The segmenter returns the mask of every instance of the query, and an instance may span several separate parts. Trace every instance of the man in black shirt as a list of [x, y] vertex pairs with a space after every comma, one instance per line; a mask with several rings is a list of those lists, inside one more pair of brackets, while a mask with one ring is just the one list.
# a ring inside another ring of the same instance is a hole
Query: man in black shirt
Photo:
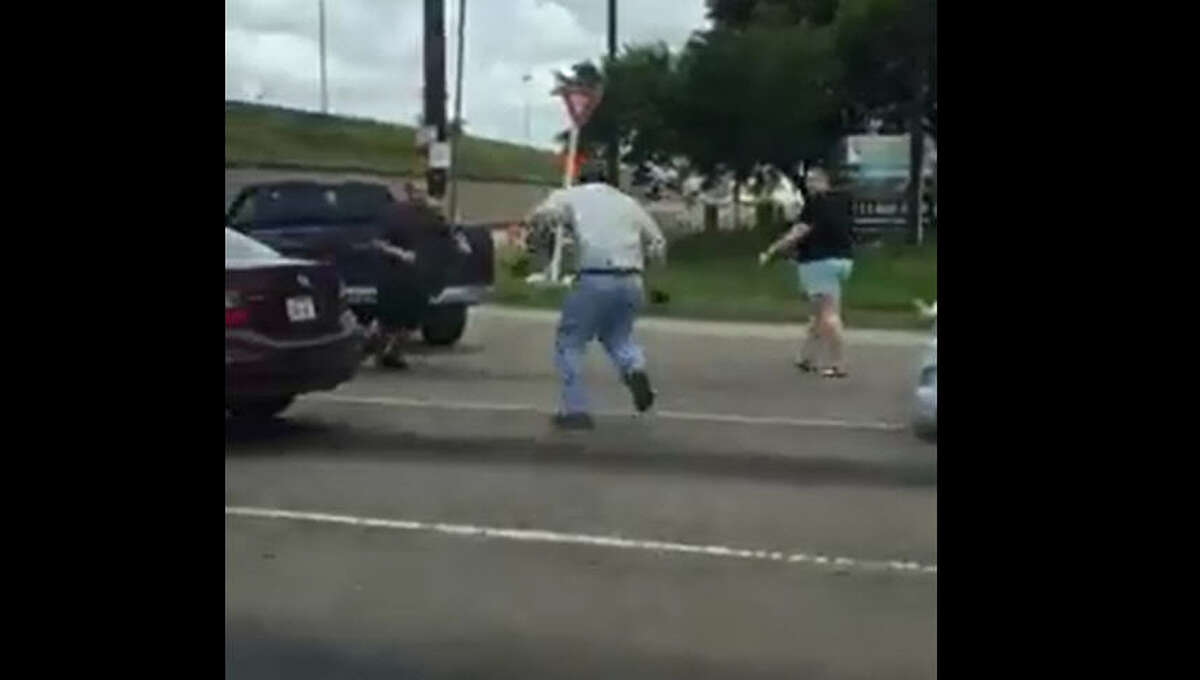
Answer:
[[431, 207], [417, 199], [390, 205], [381, 216], [381, 237], [373, 241], [373, 247], [382, 255], [377, 286], [377, 315], [382, 335], [378, 361], [382, 366], [390, 368], [407, 368], [407, 363], [402, 352], [403, 341], [411, 330], [420, 326], [426, 310], [431, 290], [440, 288], [438, 278], [445, 268], [438, 246], [447, 227], [444, 219]]
[[843, 325], [840, 312], [842, 285], [849, 277], [853, 267], [852, 218], [849, 196], [832, 190], [828, 173], [819, 167], [809, 170], [807, 178], [809, 197], [796, 224], [759, 256], [759, 265], [764, 265], [778, 252], [799, 243], [794, 255], [801, 287], [813, 303], [811, 326], [796, 363], [801, 371], [816, 372], [819, 349], [822, 341], [827, 345], [829, 362], [821, 371], [822, 376], [839, 378], [847, 375], [844, 358]]

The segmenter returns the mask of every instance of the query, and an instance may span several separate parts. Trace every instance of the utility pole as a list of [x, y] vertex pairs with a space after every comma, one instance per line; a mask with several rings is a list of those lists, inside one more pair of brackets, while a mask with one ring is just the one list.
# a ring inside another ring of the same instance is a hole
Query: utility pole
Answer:
[[[614, 129], [608, 145], [607, 154], [607, 172], [611, 185], [620, 189], [619, 148], [619, 131]], [[608, 53], [610, 66], [616, 61], [617, 9], [617, 0], [608, 0]]]
[[914, 58], [912, 62], [912, 77], [914, 93], [909, 106], [907, 125], [909, 136], [909, 177], [908, 188], [905, 198], [907, 227], [909, 242], [919, 245], [923, 243], [923, 228], [921, 202], [924, 174], [924, 139], [925, 135], [923, 122], [925, 98], [924, 93], [925, 78], [922, 59]]
[[456, 79], [455, 107], [452, 143], [452, 155], [450, 171], [450, 194], [448, 218], [450, 224], [454, 225], [458, 224], [457, 209], [460, 141], [462, 136], [462, 107], [464, 63], [466, 0], [460, 0], [458, 14], [458, 33]]
[[525, 136], [527, 145], [531, 145], [530, 109], [529, 86], [532, 79], [532, 74], [526, 74], [521, 78], [524, 85], [523, 91], [524, 107], [524, 118]]
[[[430, 144], [438, 144], [446, 142], [446, 108], [444, 0], [424, 0], [424, 112], [423, 125], [435, 127], [435, 132]], [[446, 169], [427, 167], [427, 192], [431, 197], [440, 199], [446, 194]]]
[[327, 71], [326, 68], [326, 35], [325, 0], [318, 0], [319, 8], [319, 28], [320, 62], [321, 112], [328, 115]]

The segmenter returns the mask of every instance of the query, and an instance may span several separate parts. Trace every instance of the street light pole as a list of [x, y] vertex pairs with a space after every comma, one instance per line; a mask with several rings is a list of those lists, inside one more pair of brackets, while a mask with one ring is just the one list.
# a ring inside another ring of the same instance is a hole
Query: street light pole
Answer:
[[526, 74], [522, 77], [522, 81], [525, 86], [523, 94], [524, 104], [524, 114], [525, 134], [527, 145], [531, 145], [530, 112], [529, 84], [532, 79], [531, 74]]
[[328, 115], [327, 73], [326, 66], [326, 35], [325, 0], [318, 0], [319, 8], [319, 28], [320, 62], [321, 112]]
[[[607, 154], [607, 172], [611, 185], [620, 188], [619, 161], [619, 131], [614, 129], [608, 145]], [[616, 61], [617, 9], [617, 0], [608, 0], [608, 52], [610, 67]]]
[[457, 206], [458, 192], [458, 178], [459, 150], [462, 133], [462, 97], [464, 68], [465, 28], [465, 18], [466, 0], [459, 1], [456, 88], [454, 122], [451, 139], [450, 190], [448, 219], [453, 226], [458, 224]]
[[[434, 128], [435, 134], [431, 142], [445, 142], [447, 137], [446, 108], [444, 0], [424, 0], [424, 106], [423, 125]], [[446, 189], [446, 171], [442, 168], [434, 168], [430, 162], [426, 173], [427, 190], [430, 197], [441, 200], [445, 195]]]

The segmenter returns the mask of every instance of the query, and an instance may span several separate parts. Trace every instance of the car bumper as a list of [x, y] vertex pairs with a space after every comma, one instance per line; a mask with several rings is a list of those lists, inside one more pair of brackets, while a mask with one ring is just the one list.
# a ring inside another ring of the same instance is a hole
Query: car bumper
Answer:
[[[460, 286], [449, 286], [445, 288], [436, 296], [430, 298], [429, 304], [435, 306], [456, 304], [473, 305], [481, 304], [486, 298], [492, 287], [481, 285], [462, 285]], [[345, 290], [345, 297], [348, 304], [356, 308], [369, 308], [375, 306], [377, 302], [377, 288], [373, 286], [347, 286]]]
[[475, 285], [462, 285], [460, 286], [449, 286], [443, 289], [440, 294], [430, 299], [430, 305], [450, 305], [454, 304], [469, 305], [475, 305], [480, 304], [484, 301], [491, 290], [491, 286]]
[[935, 384], [934, 386], [918, 387], [915, 394], [914, 405], [914, 426], [921, 430], [937, 430], [937, 389]]
[[277, 341], [252, 331], [231, 331], [226, 333], [226, 364], [225, 385], [226, 399], [290, 396], [307, 392], [333, 389], [354, 377], [363, 357], [364, 332], [357, 324], [349, 323], [340, 332], [303, 341]]

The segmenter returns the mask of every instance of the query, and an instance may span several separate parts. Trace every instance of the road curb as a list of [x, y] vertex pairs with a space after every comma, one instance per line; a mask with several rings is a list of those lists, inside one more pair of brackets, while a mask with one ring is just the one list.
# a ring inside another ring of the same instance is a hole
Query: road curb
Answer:
[[[739, 322], [668, 318], [645, 316], [638, 319], [638, 328], [644, 331], [674, 333], [715, 337], [749, 338], [793, 341], [806, 335], [806, 325], [789, 323]], [[929, 338], [928, 332], [870, 329], [848, 329], [846, 333], [847, 341], [853, 345], [908, 347], [919, 347], [927, 343]], [[548, 324], [558, 323], [559, 311], [495, 304], [484, 304], [473, 309], [472, 314], [483, 318], [506, 319]]]

